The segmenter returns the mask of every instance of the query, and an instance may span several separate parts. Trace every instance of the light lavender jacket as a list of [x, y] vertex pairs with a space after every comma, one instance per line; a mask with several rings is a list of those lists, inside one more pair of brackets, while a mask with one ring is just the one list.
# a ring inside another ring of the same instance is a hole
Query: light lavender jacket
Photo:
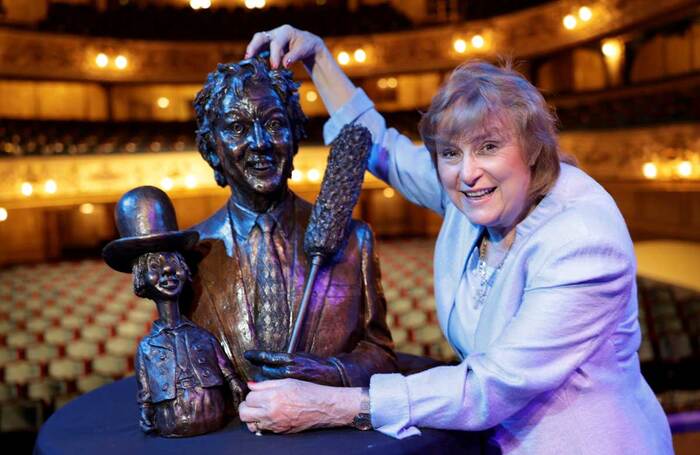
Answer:
[[409, 377], [398, 374], [372, 376], [370, 394], [373, 426], [383, 433], [399, 438], [419, 434], [416, 426], [473, 431], [494, 428], [493, 439], [506, 454], [673, 454], [670, 430], [664, 412], [640, 372], [637, 352], [641, 338], [637, 312], [634, 249], [624, 221], [610, 194], [581, 170], [562, 163], [560, 177], [550, 192], [516, 228], [516, 238], [486, 300], [475, 333], [448, 333], [448, 320], [468, 254], [479, 237], [482, 228], [472, 224], [448, 199], [440, 184], [426, 148], [416, 145], [393, 129], [386, 129], [384, 121], [362, 90], [358, 89], [351, 100], [331, 117], [323, 131], [328, 143], [345, 123], [356, 120], [371, 129], [375, 143], [370, 160], [370, 170], [415, 203], [434, 210], [444, 218], [435, 249], [434, 266], [437, 315], [443, 331], [450, 342], [472, 336], [475, 348], [456, 366], [435, 368]]

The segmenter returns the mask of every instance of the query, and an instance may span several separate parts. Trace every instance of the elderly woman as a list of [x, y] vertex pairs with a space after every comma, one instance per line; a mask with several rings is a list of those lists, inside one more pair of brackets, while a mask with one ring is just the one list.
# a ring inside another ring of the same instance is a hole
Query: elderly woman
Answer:
[[360, 122], [371, 130], [375, 144], [370, 160], [370, 170], [416, 204], [432, 209], [444, 218], [435, 251], [435, 296], [440, 327], [461, 359], [460, 365], [438, 367], [414, 375], [382, 374], [372, 376], [369, 390], [325, 387], [288, 378], [250, 385], [251, 392], [240, 408], [240, 416], [251, 428], [290, 433], [314, 427], [349, 425], [368, 414], [374, 429], [399, 438], [419, 434], [418, 427], [474, 431], [493, 428], [492, 439], [505, 453], [631, 453], [672, 453], [671, 434], [663, 411], [641, 374], [636, 352], [640, 344], [633, 246], [624, 221], [612, 198], [599, 184], [573, 165], [558, 150], [554, 117], [540, 93], [516, 71], [482, 62], [469, 62], [457, 68], [435, 96], [419, 127], [425, 145], [417, 145], [386, 125], [367, 96], [344, 75], [320, 38], [288, 26], [256, 34], [247, 48], [249, 56], [269, 46], [272, 66], [303, 60], [331, 116], [323, 132], [328, 143], [346, 122]]

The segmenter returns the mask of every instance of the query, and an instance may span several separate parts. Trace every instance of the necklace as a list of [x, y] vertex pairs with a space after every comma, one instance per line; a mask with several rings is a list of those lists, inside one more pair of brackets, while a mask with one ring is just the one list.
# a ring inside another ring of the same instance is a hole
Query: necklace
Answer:
[[485, 299], [492, 284], [493, 279], [497, 273], [502, 267], [508, 255], [510, 248], [505, 252], [500, 263], [496, 266], [491, 274], [487, 273], [486, 255], [487, 251], [487, 244], [486, 237], [483, 236], [479, 248], [479, 260], [477, 269], [477, 273], [479, 278], [479, 286], [476, 300], [474, 304], [475, 309], [479, 307], [483, 304]]

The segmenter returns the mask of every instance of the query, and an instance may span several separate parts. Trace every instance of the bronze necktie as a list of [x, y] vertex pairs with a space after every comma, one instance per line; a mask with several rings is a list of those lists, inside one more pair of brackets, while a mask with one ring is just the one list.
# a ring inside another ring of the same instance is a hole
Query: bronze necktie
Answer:
[[287, 341], [289, 322], [289, 311], [286, 299], [286, 289], [280, 261], [273, 240], [273, 232], [276, 223], [272, 215], [264, 214], [257, 217], [256, 223], [261, 232], [258, 244], [255, 271], [256, 288], [255, 323], [259, 349], [274, 350], [279, 351], [284, 349]]

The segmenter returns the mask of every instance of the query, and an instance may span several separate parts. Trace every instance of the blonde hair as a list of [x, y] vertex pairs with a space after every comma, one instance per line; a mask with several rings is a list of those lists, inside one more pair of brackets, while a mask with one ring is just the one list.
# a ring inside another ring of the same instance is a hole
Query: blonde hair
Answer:
[[531, 171], [531, 181], [529, 191], [529, 200], [535, 200], [545, 195], [559, 176], [559, 162], [566, 162], [575, 165], [575, 159], [560, 150], [557, 139], [556, 116], [539, 91], [507, 62], [501, 67], [482, 61], [474, 60], [465, 63], [456, 68], [432, 100], [429, 110], [423, 116], [419, 125], [420, 134], [435, 164], [436, 160], [436, 144], [444, 138], [464, 137], [482, 129], [489, 122], [495, 120], [502, 126], [512, 126], [525, 152], [524, 158]]

